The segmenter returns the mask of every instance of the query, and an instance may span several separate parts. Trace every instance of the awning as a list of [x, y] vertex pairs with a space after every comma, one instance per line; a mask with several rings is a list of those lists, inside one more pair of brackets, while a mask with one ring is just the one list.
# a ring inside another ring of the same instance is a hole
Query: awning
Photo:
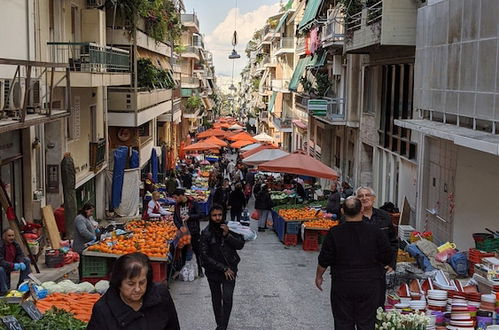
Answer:
[[289, 153], [280, 149], [264, 149], [248, 157], [243, 160], [243, 163], [251, 165], [257, 165], [289, 155]]
[[137, 50], [139, 58], [145, 58], [150, 59], [153, 65], [159, 68], [161, 68], [168, 71], [172, 69], [171, 65], [168, 58], [166, 56], [162, 56], [154, 52], [146, 50], [147, 49], [137, 48]]
[[307, 130], [307, 125], [300, 120], [298, 118], [297, 120], [293, 120], [292, 123], [299, 128], [305, 130]]
[[311, 58], [312, 57], [308, 56], [304, 58], [301, 58], [298, 62], [296, 67], [293, 73], [292, 77], [288, 86], [288, 89], [292, 91], [297, 91], [299, 81], [302, 76], [306, 66], [307, 66], [310, 61]]
[[282, 17], [281, 17], [277, 26], [275, 30], [276, 33], [279, 32], [286, 20], [289, 13], [290, 12], [285, 12], [287, 13], [284, 13]]
[[298, 31], [308, 26], [316, 17], [323, 0], [309, 0], [306, 7], [304, 15], [298, 27]]
[[395, 125], [405, 128], [411, 129], [422, 133], [428, 135], [452, 141], [454, 144], [476, 150], [497, 155], [499, 155], [499, 135], [480, 131], [448, 124], [422, 119], [408, 119], [406, 120], [395, 120]]
[[268, 110], [271, 114], [273, 111], [273, 110], [277, 94], [277, 92], [273, 92], [268, 104]]
[[326, 61], [327, 55], [327, 51], [323, 51], [319, 52], [316, 52], [311, 59], [307, 65], [307, 67], [320, 67], [324, 66]]

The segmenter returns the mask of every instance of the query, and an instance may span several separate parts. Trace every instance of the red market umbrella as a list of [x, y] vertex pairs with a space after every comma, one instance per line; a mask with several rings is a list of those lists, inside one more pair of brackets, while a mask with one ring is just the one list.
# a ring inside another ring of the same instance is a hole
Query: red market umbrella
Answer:
[[228, 138], [231, 139], [229, 140], [236, 141], [243, 140], [253, 142], [259, 142], [253, 138], [249, 133], [245, 132], [242, 132]]
[[190, 145], [184, 148], [185, 151], [194, 151], [213, 150], [217, 150], [221, 147], [220, 146], [202, 141]]
[[214, 136], [212, 136], [201, 142], [204, 142], [217, 145], [223, 147], [229, 145], [226, 142]]
[[246, 140], [239, 140], [229, 145], [233, 148], [240, 148], [253, 143], [252, 141]]
[[263, 163], [258, 166], [258, 170], [263, 171], [287, 173], [301, 175], [323, 178], [332, 180], [336, 180], [338, 178], [338, 174], [332, 169], [316, 159], [302, 153], [294, 153], [287, 156], [274, 160]]
[[268, 149], [277, 149], [279, 148], [275, 146], [270, 144], [264, 144], [248, 151], [247, 151], [240, 155], [243, 159], [248, 157], [263, 150]]
[[214, 128], [216, 129], [209, 129], [205, 131], [198, 134], [197, 137], [198, 138], [207, 138], [213, 136], [224, 136], [226, 132], [218, 128]]

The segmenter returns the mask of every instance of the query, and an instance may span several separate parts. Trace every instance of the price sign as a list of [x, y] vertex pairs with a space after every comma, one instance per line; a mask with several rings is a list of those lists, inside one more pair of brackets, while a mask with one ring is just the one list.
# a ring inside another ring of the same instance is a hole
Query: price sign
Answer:
[[33, 320], [39, 320], [44, 317], [43, 316], [43, 315], [37, 307], [32, 301], [26, 301], [21, 304], [22, 307], [28, 314]]
[[2, 317], [1, 319], [4, 325], [10, 330], [24, 330], [24, 329], [17, 319], [13, 316], [4, 316], [6, 317]]

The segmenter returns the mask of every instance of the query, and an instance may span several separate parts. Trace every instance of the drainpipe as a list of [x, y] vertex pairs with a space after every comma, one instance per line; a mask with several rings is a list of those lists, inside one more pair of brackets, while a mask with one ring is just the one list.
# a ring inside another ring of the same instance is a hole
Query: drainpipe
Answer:
[[26, 10], [26, 37], [27, 55], [27, 59], [30, 60], [31, 60], [30, 39], [30, 11], [29, 0], [25, 0]]

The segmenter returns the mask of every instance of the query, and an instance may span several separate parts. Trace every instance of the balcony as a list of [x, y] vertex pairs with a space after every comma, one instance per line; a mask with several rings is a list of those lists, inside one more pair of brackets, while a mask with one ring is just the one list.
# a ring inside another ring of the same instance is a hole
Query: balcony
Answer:
[[201, 113], [202, 109], [200, 108], [194, 109], [190, 109], [184, 108], [183, 112], [183, 116], [184, 118], [195, 119], [199, 117]]
[[266, 25], [262, 34], [263, 38], [262, 40], [265, 41], [272, 41], [270, 40], [274, 37], [279, 37], [280, 35], [280, 33], [275, 31], [275, 28], [270, 27], [270, 25]]
[[181, 19], [182, 25], [193, 30], [195, 31], [193, 32], [199, 32], [199, 21], [196, 14], [181, 14]]
[[343, 47], [345, 38], [345, 26], [344, 28], [345, 21], [344, 17], [339, 15], [342, 15], [339, 11], [333, 10], [330, 14], [328, 11], [328, 17], [326, 22], [322, 28], [321, 39], [323, 47], [336, 47], [340, 48]]
[[296, 47], [296, 51], [297, 55], [303, 55], [305, 52], [305, 38], [303, 37], [301, 37], [297, 39]]
[[410, 0], [382, 0], [362, 9], [363, 10], [351, 16], [346, 18], [346, 28], [345, 51], [349, 53], [369, 53], [374, 50], [379, 51], [379, 46], [410, 46], [414, 47], [416, 42], [416, 34], [417, 2]]
[[174, 103], [179, 100], [180, 100], [182, 96], [181, 93], [181, 89], [182, 88], [178, 87], [174, 89], [173, 88], [172, 94], [172, 98], [174, 101]]
[[279, 41], [275, 54], [276, 56], [285, 54], [290, 53], [294, 53], [295, 49], [295, 41], [294, 37], [283, 37], [279, 39]]
[[181, 77], [181, 87], [184, 88], [199, 88], [200, 86], [200, 82], [199, 78], [195, 77]]
[[262, 71], [266, 69], [266, 64], [269, 64], [270, 62], [270, 56], [266, 55], [268, 56], [263, 56], [259, 58], [257, 58], [256, 63], [256, 70], [258, 71]]
[[99, 141], [95, 142], [90, 142], [89, 151], [90, 151], [89, 160], [89, 170], [94, 172], [95, 173], [99, 171], [102, 167], [105, 161], [106, 149], [106, 139], [100, 139]]
[[[138, 47], [145, 49], [163, 56], [170, 56], [172, 49], [170, 45], [166, 43], [156, 40], [151, 37], [146, 33], [138, 29], [136, 33], [136, 42]], [[133, 46], [134, 42], [133, 38], [130, 38], [130, 35], [127, 30], [126, 30], [121, 27], [117, 27], [113, 28], [108, 26], [106, 32], [106, 38], [109, 43], [111, 40], [114, 45], [122, 45]]]
[[194, 46], [190, 45], [188, 46], [184, 46], [184, 48], [180, 54], [182, 58], [193, 58], [199, 61], [200, 59], [199, 50], [200, 49]]
[[346, 125], [345, 116], [345, 98], [331, 98], [327, 99], [325, 98], [323, 99], [309, 99], [307, 108], [310, 114], [311, 115], [328, 123], [334, 125]]
[[288, 118], [283, 120], [281, 118], [277, 117], [273, 117], [273, 123], [277, 130], [284, 133], [289, 132], [287, 133], [292, 132], [292, 120]]
[[[92, 43], [52, 42], [46, 44], [51, 47], [51, 54], [53, 62], [68, 64], [71, 75], [71, 87], [95, 87], [119, 85], [126, 85], [130, 84], [130, 55], [128, 51], [113, 47], [106, 46], [102, 46]], [[55, 80], [61, 79], [65, 72], [58, 72], [55, 76]]]
[[204, 72], [205, 69], [203, 65], [199, 64], [195, 64], [193, 67], [193, 72], [200, 72], [200, 73]]
[[304, 111], [308, 111], [308, 103], [309, 97], [304, 95], [295, 93], [295, 106], [299, 108]]
[[140, 90], [135, 91], [133, 88], [109, 88], [108, 93], [108, 108], [109, 126], [137, 127], [172, 109], [172, 89]]
[[258, 117], [260, 121], [266, 121], [264, 122], [268, 121], [269, 112], [267, 111], [260, 111], [259, 116], [260, 117]]
[[289, 89], [288, 88], [290, 80], [288, 79], [275, 79], [271, 81], [272, 90], [274, 91], [286, 93], [289, 93]]

